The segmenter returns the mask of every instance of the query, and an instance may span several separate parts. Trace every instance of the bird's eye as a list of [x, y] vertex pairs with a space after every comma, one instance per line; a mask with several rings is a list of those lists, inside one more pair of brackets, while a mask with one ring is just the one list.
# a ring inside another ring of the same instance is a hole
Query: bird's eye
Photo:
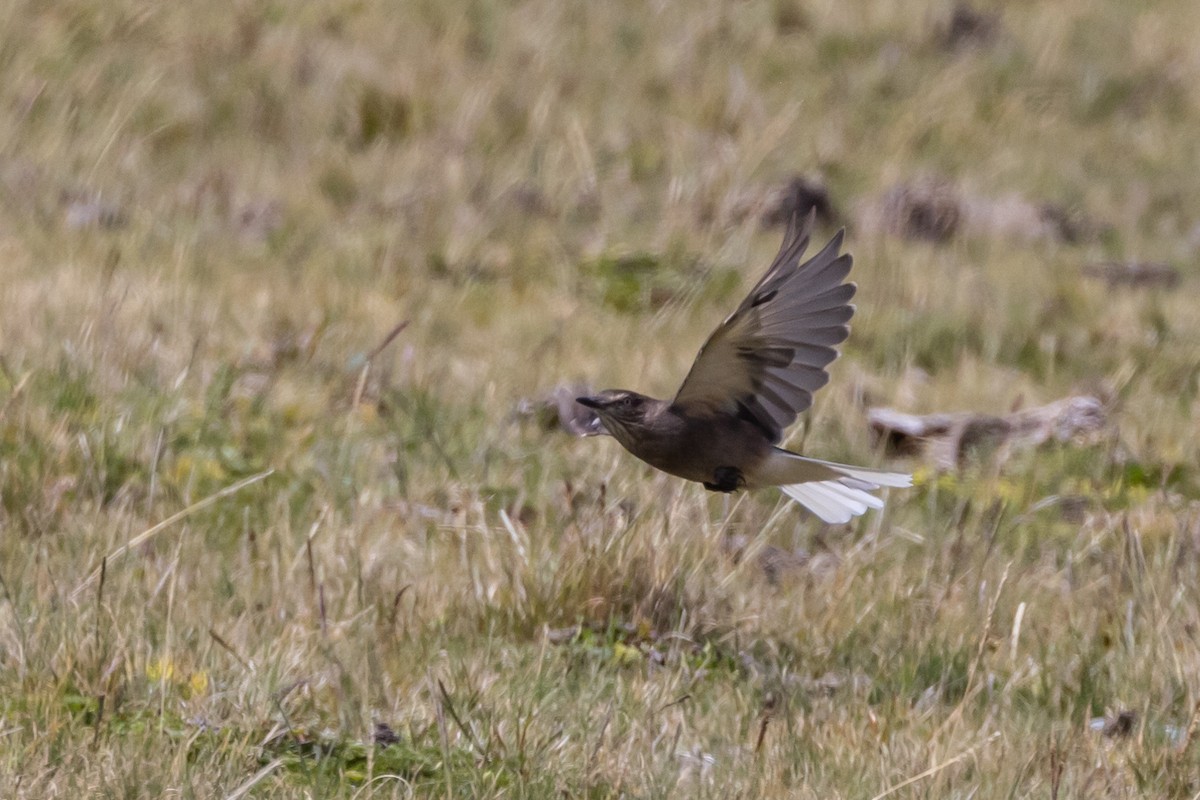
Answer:
[[621, 400], [621, 404], [623, 408], [631, 408], [635, 406], [636, 402], [633, 397], [626, 397]]

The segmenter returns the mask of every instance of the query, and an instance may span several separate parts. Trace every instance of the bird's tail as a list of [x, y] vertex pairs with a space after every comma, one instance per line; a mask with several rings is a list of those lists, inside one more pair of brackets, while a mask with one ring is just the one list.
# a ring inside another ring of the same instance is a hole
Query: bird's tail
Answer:
[[884, 487], [904, 488], [912, 485], [911, 475], [840, 464], [808, 458], [777, 448], [767, 467], [769, 474], [784, 493], [802, 505], [824, 521], [833, 524], [844, 523], [872, 508], [882, 508], [884, 504], [881, 499], [870, 493]]

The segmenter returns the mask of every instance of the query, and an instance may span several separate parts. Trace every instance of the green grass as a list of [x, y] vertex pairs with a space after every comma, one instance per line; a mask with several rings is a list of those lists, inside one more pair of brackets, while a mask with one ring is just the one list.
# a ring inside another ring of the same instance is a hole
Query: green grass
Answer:
[[[0, 706], [0, 783], [9, 797], [973, 797], [1194, 797], [1200, 789], [1195, 723], [1200, 694], [1200, 435], [1200, 314], [1195, 303], [1200, 109], [1192, 3], [1007, 3], [994, 41], [949, 52], [940, 43], [950, 3], [730, 3], [440, 2], [215, 6], [74, 0], [10, 3], [0, 14]], [[757, 222], [770, 193], [795, 173], [821, 174], [848, 220], [859, 311], [843, 357], [791, 441], [816, 456], [884, 464], [865, 427], [866, 406], [999, 414], [1081, 392], [1105, 399], [1111, 424], [1092, 440], [982, 455], [951, 475], [908, 461], [918, 483], [850, 527], [827, 529], [769, 491], [723, 501], [641, 465], [608, 440], [575, 440], [517, 413], [522, 401], [574, 380], [665, 395], [679, 383], [700, 343], [771, 259], [781, 234]], [[1099, 223], [1101, 234], [1077, 244], [964, 231], [944, 244], [904, 241], [856, 224], [862, 208], [894, 184], [940, 174], [977, 195], [1051, 203]], [[1178, 290], [1111, 290], [1079, 273], [1098, 259], [1166, 260], [1182, 269]], [[1091, 720], [1134, 711], [1130, 734], [1105, 736]]]

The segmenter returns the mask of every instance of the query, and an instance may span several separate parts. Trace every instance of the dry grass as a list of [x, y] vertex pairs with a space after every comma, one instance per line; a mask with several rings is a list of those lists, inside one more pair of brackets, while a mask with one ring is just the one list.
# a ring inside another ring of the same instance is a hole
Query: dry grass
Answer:
[[[11, 797], [1194, 797], [1200, 788], [1194, 713], [1200, 700], [1199, 313], [1194, 303], [1200, 74], [1193, 3], [1008, 4], [991, 36], [946, 49], [949, 3], [661, 3], [449, 2], [209, 6], [75, 0], [9, 3], [0, 16], [0, 594], [0, 783]], [[669, 393], [707, 332], [778, 245], [757, 219], [769, 193], [794, 172], [821, 173], [849, 218], [860, 310], [846, 354], [794, 441], [827, 458], [879, 462], [863, 423], [865, 406], [1001, 412], [1085, 390], [1106, 399], [1113, 423], [1102, 437], [970, 464], [951, 476], [918, 468], [919, 485], [853, 526], [827, 530], [768, 492], [737, 499], [726, 526], [722, 500], [641, 467], [609, 441], [576, 441], [516, 416], [518, 402], [569, 379]], [[856, 209], [896, 184], [938, 174], [981, 196], [1022, 195], [1097, 221], [1098, 236], [1075, 243], [962, 233], [935, 245], [855, 229]], [[1080, 276], [1083, 264], [1100, 259], [1166, 260], [1182, 269], [1177, 290], [1115, 290]], [[1093, 731], [1092, 718], [1123, 712], [1133, 724]]]

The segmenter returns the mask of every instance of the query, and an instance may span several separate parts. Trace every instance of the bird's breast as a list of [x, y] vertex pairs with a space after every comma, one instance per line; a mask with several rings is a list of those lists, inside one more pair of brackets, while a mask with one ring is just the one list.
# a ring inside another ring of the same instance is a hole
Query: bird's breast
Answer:
[[637, 457], [664, 472], [700, 483], [720, 483], [720, 476], [733, 468], [742, 474], [748, 486], [753, 486], [757, 469], [768, 457], [772, 447], [757, 427], [738, 418], [726, 415], [691, 416], [677, 413], [667, 424], [653, 426], [629, 443], [621, 442]]

